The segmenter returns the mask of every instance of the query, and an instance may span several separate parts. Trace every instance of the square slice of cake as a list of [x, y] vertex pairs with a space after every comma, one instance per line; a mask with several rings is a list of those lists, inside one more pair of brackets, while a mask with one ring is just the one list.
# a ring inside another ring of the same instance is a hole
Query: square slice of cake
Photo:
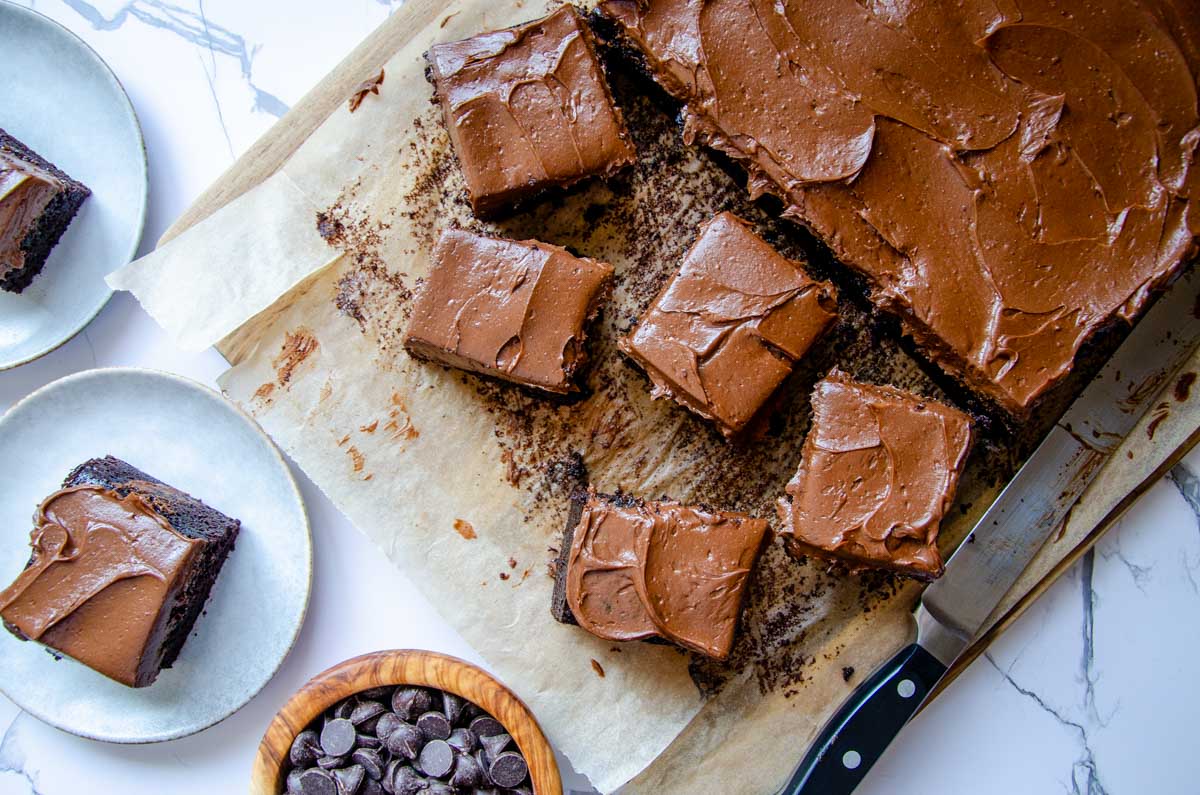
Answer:
[[744, 514], [683, 505], [674, 501], [649, 502], [622, 495], [599, 494], [594, 489], [574, 496], [560, 555], [552, 611], [558, 621], [577, 624], [599, 638], [616, 641], [663, 639], [720, 661], [727, 658], [732, 648], [748, 579], [768, 535], [768, 522]]
[[545, 18], [505, 30], [481, 34], [462, 41], [434, 45], [427, 54], [436, 95], [477, 216], [493, 215], [552, 187], [566, 187], [586, 177], [611, 174], [635, 161], [636, 154], [595, 52], [590, 31], [573, 5], [564, 5]]
[[35, 513], [31, 559], [12, 585], [0, 593], [0, 615], [7, 629], [20, 639], [39, 641], [55, 653], [72, 658], [129, 687], [150, 686], [161, 669], [170, 667], [182, 648], [237, 537], [241, 524], [198, 500], [151, 477], [116, 457], [88, 460], [69, 474], [60, 490], [46, 497]]
[[609, 292], [613, 271], [611, 265], [573, 255], [564, 248], [532, 240], [519, 241], [491, 238], [453, 228], [443, 233], [434, 249], [432, 267], [417, 293], [403, 343], [410, 354], [423, 359], [563, 395], [576, 390], [572, 378], [586, 359], [585, 330]]
[[835, 370], [816, 386], [812, 399], [813, 425], [805, 442], [798, 472], [785, 489], [791, 501], [782, 498], [777, 506], [783, 529], [779, 532], [790, 552], [840, 561], [854, 570], [877, 567], [928, 580], [940, 576], [944, 567], [937, 545], [940, 522], [952, 502], [972, 439], [972, 421], [961, 411], [890, 387], [860, 383]]
[[725, 211], [705, 223], [678, 271], [619, 345], [650, 377], [656, 397], [667, 396], [715, 424], [728, 439], [743, 431], [801, 358], [837, 317], [836, 292], [832, 285], [810, 279], [797, 262], [786, 259], [750, 230], [744, 221]]
[[41, 271], [47, 258], [90, 193], [89, 189], [66, 174], [0, 128], [0, 289], [17, 293], [22, 292]]

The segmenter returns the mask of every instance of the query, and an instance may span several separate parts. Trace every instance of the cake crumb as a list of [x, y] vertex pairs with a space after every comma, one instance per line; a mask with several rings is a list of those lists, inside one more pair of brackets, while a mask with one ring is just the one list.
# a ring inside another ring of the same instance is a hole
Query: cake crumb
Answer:
[[477, 538], [477, 534], [471, 523], [459, 518], [455, 518], [453, 525], [455, 531], [466, 540], [472, 540]]
[[368, 425], [361, 426], [359, 430], [364, 433], [371, 434], [375, 432], [378, 426], [378, 420], [374, 420]]
[[845, 682], [849, 682], [849, 681], [853, 676], [855, 672], [855, 668], [852, 666], [844, 666], [842, 669], [842, 677]]
[[603, 667], [596, 659], [592, 658], [590, 662], [593, 669], [597, 675], [601, 678], [605, 678], [606, 675]]
[[365, 458], [361, 452], [353, 445], [347, 449], [347, 454], [351, 457], [354, 472], [361, 472], [365, 465]]
[[510, 577], [510, 575], [506, 572], [500, 572], [498, 577], [502, 580], [507, 581]]

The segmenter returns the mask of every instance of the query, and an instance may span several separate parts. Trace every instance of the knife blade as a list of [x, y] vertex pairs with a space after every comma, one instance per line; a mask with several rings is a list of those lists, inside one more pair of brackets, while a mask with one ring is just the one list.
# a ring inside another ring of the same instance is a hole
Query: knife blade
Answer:
[[1200, 275], [1193, 267], [1155, 303], [1052, 429], [947, 561], [944, 575], [925, 590], [914, 614], [915, 640], [868, 677], [847, 699], [821, 731], [782, 791], [780, 795], [849, 795], [972, 640], [991, 624], [992, 614], [1029, 563], [1066, 518], [1080, 496], [1200, 343]]

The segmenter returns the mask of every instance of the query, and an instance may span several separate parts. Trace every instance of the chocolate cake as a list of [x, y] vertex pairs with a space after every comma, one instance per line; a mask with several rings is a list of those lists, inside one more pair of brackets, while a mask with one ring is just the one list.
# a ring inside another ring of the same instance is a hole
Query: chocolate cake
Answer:
[[743, 431], [800, 359], [837, 317], [835, 288], [808, 278], [799, 264], [781, 256], [734, 215], [724, 211], [705, 223], [677, 273], [654, 300], [631, 333], [619, 341], [620, 348], [646, 372], [654, 386], [654, 397], [669, 396], [700, 416], [714, 422], [728, 439]]
[[170, 667], [179, 654], [238, 535], [241, 523], [112, 456], [86, 461], [68, 475], [61, 489], [43, 500], [34, 517], [31, 560], [12, 585], [0, 593], [0, 615], [6, 628], [20, 639], [39, 641], [56, 654], [64, 654], [129, 687], [146, 687], [153, 682], [161, 669]]
[[595, 52], [590, 31], [575, 8], [568, 4], [541, 19], [509, 29], [481, 34], [466, 40], [434, 45], [427, 54], [432, 78], [452, 145], [462, 169], [474, 211], [480, 217], [496, 214], [553, 187], [564, 188], [590, 176], [609, 175], [634, 162], [636, 154]]
[[50, 253], [91, 191], [0, 128], [0, 289], [21, 293], [41, 271]]
[[711, 510], [670, 501], [648, 502], [625, 495], [599, 494], [594, 489], [574, 496], [558, 563], [552, 613], [559, 622], [577, 624], [599, 638], [616, 641], [663, 639], [720, 661], [728, 657], [738, 625], [746, 583], [768, 535], [767, 522], [741, 513]]
[[599, 7], [662, 87], [684, 104], [684, 139], [709, 144], [745, 166], [752, 194], [773, 193], [783, 200], [786, 214], [811, 228], [844, 263], [867, 279], [874, 305], [897, 316], [926, 358], [981, 398], [1019, 420], [1072, 369], [1083, 343], [1118, 321], [1132, 321], [1195, 252], [1200, 232], [1197, 85], [1200, 68], [1200, 17], [1170, 3], [1067, 0], [1021, 0], [1008, 4], [972, 3], [865, 4], [842, 0], [784, 4], [759, 0], [606, 0]]
[[816, 385], [812, 399], [814, 415], [797, 473], [785, 489], [790, 500], [779, 500], [780, 534], [789, 552], [840, 561], [853, 570], [871, 567], [887, 569], [923, 579], [940, 577], [944, 567], [937, 545], [940, 522], [951, 503], [972, 441], [972, 421], [959, 410], [889, 387], [856, 382], [836, 370]]
[[572, 380], [586, 359], [585, 328], [597, 313], [610, 288], [613, 270], [609, 264], [574, 256], [563, 248], [533, 240], [516, 241], [486, 237], [458, 229], [444, 231], [434, 249], [432, 268], [415, 296], [411, 321], [402, 340], [408, 352], [416, 357], [554, 393], [565, 394], [577, 389]]

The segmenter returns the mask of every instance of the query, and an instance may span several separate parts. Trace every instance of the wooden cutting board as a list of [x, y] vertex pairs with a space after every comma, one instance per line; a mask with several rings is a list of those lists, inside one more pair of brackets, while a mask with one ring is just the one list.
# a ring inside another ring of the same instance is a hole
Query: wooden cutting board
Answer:
[[[161, 246], [273, 175], [328, 116], [351, 95], [365, 75], [375, 74], [388, 59], [441, 14], [446, 14], [447, 0], [409, 0], [371, 34], [264, 135], [257, 141], [180, 216], [157, 243]], [[996, 639], [1043, 593], [1098, 541], [1131, 504], [1177, 463], [1200, 439], [1199, 429], [1168, 455], [1162, 463], [1107, 514], [1091, 532], [975, 643], [953, 667], [935, 694], [939, 693]]]

